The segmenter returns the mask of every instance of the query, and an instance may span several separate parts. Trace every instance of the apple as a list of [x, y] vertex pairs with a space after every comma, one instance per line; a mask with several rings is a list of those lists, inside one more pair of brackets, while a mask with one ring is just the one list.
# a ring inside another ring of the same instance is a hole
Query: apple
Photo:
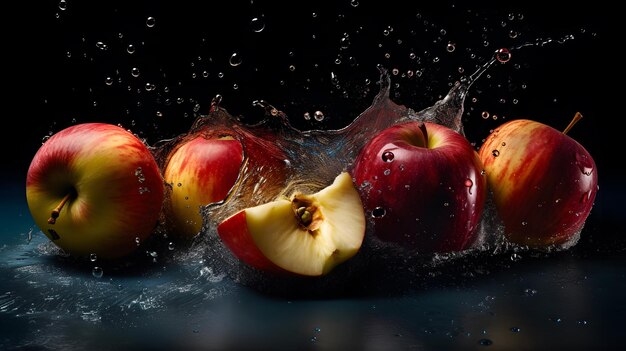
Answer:
[[51, 136], [36, 152], [27, 171], [26, 194], [29, 210], [36, 224], [51, 241], [70, 255], [81, 256], [96, 254], [98, 258], [111, 259], [125, 256], [138, 248], [137, 240], [142, 241], [148, 238], [156, 227], [164, 197], [164, 186], [160, 171], [150, 149], [132, 133], [118, 126], [104, 123], [84, 123], [68, 127]]
[[234, 255], [247, 264], [262, 271], [299, 276], [321, 276], [327, 274], [338, 265], [353, 257], [359, 250], [364, 240], [366, 225], [365, 217], [359, 194], [352, 182], [351, 176], [346, 172], [342, 172], [334, 180], [332, 184], [313, 194], [294, 193], [291, 197], [282, 197], [277, 200], [239, 211], [224, 220], [217, 228], [218, 235]]
[[543, 123], [526, 119], [511, 120], [494, 129], [481, 146], [479, 154], [484, 165], [489, 187], [492, 192], [497, 212], [504, 223], [506, 237], [511, 242], [532, 247], [544, 247], [552, 245], [566, 245], [577, 238], [592, 208], [598, 188], [598, 176], [594, 159], [584, 147], [565, 133], [583, 116], [577, 113], [575, 118], [565, 131], [561, 132]]
[[394, 125], [381, 131], [364, 145], [355, 161], [352, 173], [361, 195], [366, 211], [372, 218], [375, 236], [383, 242], [393, 243], [412, 252], [426, 253], [462, 251], [471, 247], [477, 240], [477, 228], [481, 218], [486, 196], [486, 179], [480, 174], [483, 167], [477, 154], [465, 137], [449, 127], [429, 122], [410, 121]]
[[243, 145], [230, 134], [216, 134], [209, 130], [203, 130], [180, 142], [171, 152], [164, 171], [164, 180], [171, 186], [166, 196], [165, 219], [169, 232], [183, 238], [194, 238], [200, 231], [204, 221], [201, 212], [202, 206], [224, 200], [237, 180], [243, 160]]

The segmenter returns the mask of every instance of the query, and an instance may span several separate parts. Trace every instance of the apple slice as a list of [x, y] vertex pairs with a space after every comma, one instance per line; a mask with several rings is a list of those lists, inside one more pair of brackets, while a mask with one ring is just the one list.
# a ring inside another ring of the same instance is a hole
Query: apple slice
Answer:
[[366, 224], [364, 212], [360, 197], [352, 182], [351, 177], [346, 171], [335, 177], [333, 184], [311, 195], [295, 194], [289, 198], [283, 198], [264, 204], [239, 211], [222, 222], [217, 229], [219, 236], [228, 248], [242, 261], [262, 271], [289, 273], [304, 276], [318, 276], [325, 275], [338, 265], [353, 257], [359, 250], [363, 242]]

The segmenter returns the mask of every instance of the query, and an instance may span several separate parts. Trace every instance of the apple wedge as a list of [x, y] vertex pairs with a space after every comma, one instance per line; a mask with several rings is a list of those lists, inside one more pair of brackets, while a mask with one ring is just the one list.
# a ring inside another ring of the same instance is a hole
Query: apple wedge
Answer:
[[309, 195], [296, 193], [289, 198], [281, 198], [275, 201], [242, 210], [229, 217], [217, 226], [218, 234], [227, 247], [242, 261], [262, 271], [288, 273], [303, 276], [320, 276], [329, 273], [333, 268], [351, 258], [359, 251], [364, 239], [366, 222], [363, 207], [358, 193], [353, 184], [351, 177], [346, 171], [337, 176], [332, 184], [316, 193]]

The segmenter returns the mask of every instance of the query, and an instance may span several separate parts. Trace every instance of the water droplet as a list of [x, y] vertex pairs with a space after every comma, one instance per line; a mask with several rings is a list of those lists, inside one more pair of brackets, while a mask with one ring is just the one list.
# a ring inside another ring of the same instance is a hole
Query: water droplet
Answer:
[[452, 53], [450, 52], [454, 52], [456, 48], [455, 43], [451, 42], [449, 42], [446, 47], [446, 51]]
[[488, 111], [483, 111], [481, 115], [481, 116], [483, 119], [487, 119], [491, 116], [490, 115]]
[[294, 65], [290, 65], [289, 67], [289, 71], [293, 72], [294, 70], [295, 72], [296, 67]]
[[65, 11], [67, 8], [67, 4], [66, 0], [60, 0], [58, 6], [58, 7], [61, 11]]
[[234, 67], [238, 66], [242, 63], [242, 59], [240, 55], [238, 53], [234, 52], [230, 57], [229, 62], [230, 65]]
[[180, 187], [182, 186], [182, 183], [178, 182], [180, 183], [177, 183], [177, 186]]
[[434, 57], [432, 61], [434, 63], [438, 63], [440, 59], [438, 58], [440, 57]]
[[512, 327], [510, 328], [511, 332], [512, 332], [516, 333], [521, 331], [522, 330], [518, 327]]
[[383, 218], [386, 214], [386, 210], [382, 207], [379, 206], [379, 207], [374, 208], [374, 209], [371, 214], [373, 218]]
[[449, 205], [449, 203], [448, 202], [444, 202], [443, 205], [444, 207], [448, 207]]
[[136, 237], [135, 240], [136, 245], [139, 246], [141, 241], [139, 237]]
[[580, 201], [583, 203], [585, 203], [589, 201], [591, 197], [592, 193], [592, 190], [589, 190], [583, 194]]
[[386, 176], [388, 176], [391, 172], [391, 170], [389, 169], [387, 169], [382, 173]]
[[501, 49], [496, 50], [495, 54], [496, 58], [499, 62], [504, 63], [508, 62], [511, 58], [511, 54], [509, 50], [505, 48], [501, 48]]
[[492, 149], [492, 154], [494, 157], [498, 157], [500, 154], [499, 150], [495, 149], [493, 151]]
[[350, 4], [351, 4], [352, 7], [358, 7], [359, 5], [359, 1], [355, 0], [351, 0]]
[[251, 19], [250, 25], [253, 31], [257, 33], [259, 33], [263, 31], [265, 27], [265, 24], [262, 18], [256, 17], [255, 17]]
[[129, 54], [133, 54], [135, 51], [136, 50], [134, 45], [133, 44], [129, 44], [127, 47], [127, 51]]
[[516, 262], [520, 261], [522, 258], [522, 256], [517, 253], [512, 253], [510, 257], [511, 261]]
[[311, 117], [309, 112], [305, 112], [303, 117], [305, 117], [303, 118], [308, 121], [312, 118]]
[[324, 120], [324, 116], [323, 112], [318, 110], [319, 111], [315, 111], [314, 115], [314, 119], [317, 121], [322, 121]]
[[484, 339], [479, 340], [479, 345], [485, 346], [489, 346], [493, 344], [493, 341], [489, 339], [484, 338]]
[[397, 68], [393, 68], [392, 70], [392, 74], [394, 75], [398, 75], [399, 71]]
[[390, 33], [391, 32], [387, 29], [385, 29], [384, 31], [383, 29], [383, 34], [384, 36], [388, 36]]
[[103, 275], [103, 269], [100, 267], [96, 267], [98, 266], [94, 267], [93, 266], [92, 272], [92, 276], [96, 278], [101, 278]]
[[512, 40], [513, 39], [517, 38], [518, 34], [518, 32], [514, 30], [512, 30], [509, 32], [509, 36]]
[[385, 162], [392, 162], [394, 159], [395, 155], [390, 151], [384, 151], [382, 155], [382, 160]]
[[150, 16], [146, 20], [146, 26], [150, 28], [154, 27], [155, 23], [156, 23], [156, 19], [155, 18]]
[[145, 85], [145, 90], [147, 91], [151, 91], [155, 89], [155, 86], [152, 84], [148, 82]]
[[588, 324], [588, 321], [586, 320], [578, 320], [577, 323], [579, 325], [583, 325], [583, 326]]
[[110, 77], [106, 77], [105, 80], [105, 84], [109, 86], [113, 84], [113, 79]]
[[135, 67], [131, 69], [131, 75], [134, 77], [138, 77], [140, 74], [140, 72], [138, 68]]
[[97, 255], [95, 253], [91, 253], [89, 257], [89, 258], [91, 262], [95, 262], [97, 259]]
[[412, 61], [413, 60], [417, 57], [415, 53], [411, 52], [409, 55], [409, 57]]
[[526, 221], [522, 221], [521, 224], [523, 226], [525, 226], [529, 223]]
[[317, 327], [313, 330], [316, 330], [314, 331], [319, 333], [321, 330], [321, 328], [320, 327]]
[[233, 85], [233, 89], [236, 90], [238, 90], [239, 87], [238, 84], [234, 83]]
[[103, 42], [102, 41], [98, 41], [95, 46], [101, 50], [107, 50], [108, 48], [108, 46]]
[[528, 296], [532, 296], [536, 295], [538, 291], [534, 289], [528, 288], [524, 290], [525, 295]]

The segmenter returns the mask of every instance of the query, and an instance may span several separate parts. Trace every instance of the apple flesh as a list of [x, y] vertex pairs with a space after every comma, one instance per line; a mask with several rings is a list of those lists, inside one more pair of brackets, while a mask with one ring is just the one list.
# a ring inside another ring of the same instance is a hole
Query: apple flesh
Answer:
[[302, 276], [319, 276], [327, 274], [336, 266], [356, 255], [360, 248], [364, 239], [366, 223], [361, 200], [349, 174], [345, 172], [337, 176], [331, 185], [311, 195], [299, 194], [242, 210], [229, 217], [218, 225], [217, 231], [221, 239], [234, 255], [247, 264], [264, 272], [285, 273]]
[[201, 207], [213, 203], [224, 200], [237, 180], [243, 160], [243, 153], [242, 144], [232, 136], [227, 134], [217, 135], [202, 132], [194, 135], [189, 139], [183, 141], [171, 153], [164, 171], [164, 179], [170, 186], [165, 207], [165, 220], [169, 232], [183, 238], [193, 238], [200, 232], [203, 222]]
[[461, 251], [469, 248], [477, 241], [477, 228], [481, 218], [486, 196], [486, 180], [481, 174], [482, 164], [476, 152], [464, 136], [449, 128], [435, 123], [411, 121], [384, 129], [364, 146], [357, 158], [352, 172], [361, 194], [366, 211], [372, 217], [375, 236], [385, 242], [390, 242], [419, 253], [428, 253]]
[[518, 119], [504, 123], [488, 136], [478, 152], [484, 164], [489, 186], [492, 192], [497, 211], [505, 226], [505, 236], [512, 242], [533, 247], [544, 247], [552, 245], [565, 245], [575, 238], [582, 228], [592, 208], [598, 187], [598, 176], [595, 162], [587, 150], [579, 143], [564, 133], [542, 123], [526, 119]]
[[163, 201], [164, 187], [160, 171], [152, 154], [145, 144], [130, 132], [118, 126], [102, 123], [85, 123], [69, 127], [55, 134], [41, 146], [33, 158], [27, 173], [26, 194], [29, 210], [36, 224], [49, 239], [68, 254], [78, 256], [96, 254], [98, 258], [117, 258], [129, 254], [137, 248], [137, 239], [142, 241], [148, 238], [156, 226]]

